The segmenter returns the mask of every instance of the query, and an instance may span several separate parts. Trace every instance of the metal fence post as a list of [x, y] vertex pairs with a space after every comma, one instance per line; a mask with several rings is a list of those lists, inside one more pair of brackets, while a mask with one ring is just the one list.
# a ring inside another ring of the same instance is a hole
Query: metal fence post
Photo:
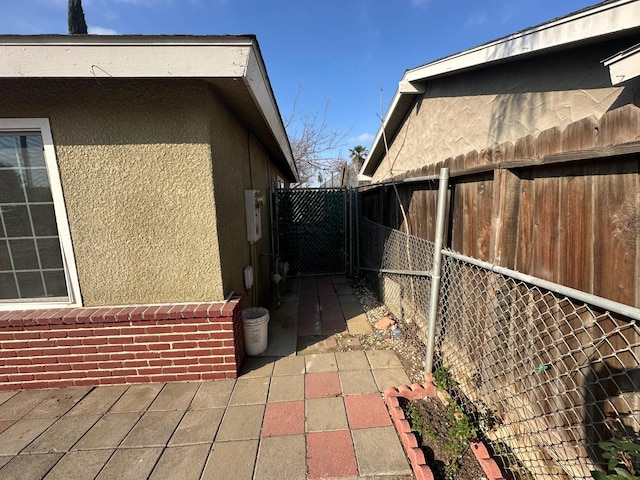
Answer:
[[433, 369], [434, 354], [436, 327], [436, 321], [439, 299], [440, 286], [441, 282], [442, 248], [443, 243], [449, 172], [449, 168], [440, 168], [436, 224], [435, 241], [432, 272], [431, 279], [431, 290], [428, 321], [428, 328], [427, 349], [425, 359], [425, 367], [426, 373], [432, 373]]

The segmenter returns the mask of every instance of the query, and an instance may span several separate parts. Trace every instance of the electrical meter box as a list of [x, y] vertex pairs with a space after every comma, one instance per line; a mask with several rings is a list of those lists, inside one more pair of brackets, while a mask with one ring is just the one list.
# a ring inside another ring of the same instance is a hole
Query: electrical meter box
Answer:
[[245, 190], [246, 224], [247, 222], [247, 237], [249, 242], [254, 242], [260, 239], [262, 234], [260, 207], [262, 205], [263, 201], [261, 196], [259, 190]]

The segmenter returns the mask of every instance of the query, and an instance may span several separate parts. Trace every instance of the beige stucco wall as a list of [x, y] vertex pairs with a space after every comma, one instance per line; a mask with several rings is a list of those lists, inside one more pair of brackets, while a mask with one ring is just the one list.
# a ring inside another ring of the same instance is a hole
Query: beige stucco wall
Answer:
[[[211, 115], [211, 147], [213, 163], [214, 190], [216, 202], [218, 235], [224, 291], [239, 293], [245, 296], [244, 305], [266, 305], [270, 294], [270, 256], [271, 249], [269, 201], [269, 190], [274, 184], [278, 174], [282, 175], [272, 163], [269, 155], [256, 138], [242, 126], [239, 120], [221, 113], [225, 111], [225, 105], [213, 98], [210, 109]], [[261, 208], [262, 237], [252, 247], [247, 238], [245, 212], [245, 189], [258, 189], [265, 200]], [[254, 286], [249, 290], [244, 289], [243, 268], [248, 265], [254, 266]], [[220, 129], [219, 118], [226, 118], [224, 129]]]
[[527, 135], [536, 135], [549, 128], [558, 127], [562, 129], [572, 122], [588, 117], [599, 118], [609, 110], [629, 103], [640, 102], [638, 93], [639, 81], [631, 81], [627, 85], [612, 87], [609, 78], [608, 69], [601, 64], [602, 60], [629, 46], [629, 40], [530, 58], [526, 60], [428, 81], [424, 95], [419, 96], [389, 148], [389, 154], [380, 165], [374, 175], [376, 181], [416, 168], [507, 141], [513, 142]]
[[[85, 306], [218, 300], [224, 297], [219, 251], [216, 239], [218, 225], [214, 203], [208, 105], [213, 95], [205, 82], [121, 81], [102, 80], [98, 81], [0, 81], [0, 117], [48, 117], [50, 121], [69, 221], [83, 302]], [[224, 122], [218, 122], [218, 130], [224, 130]]]

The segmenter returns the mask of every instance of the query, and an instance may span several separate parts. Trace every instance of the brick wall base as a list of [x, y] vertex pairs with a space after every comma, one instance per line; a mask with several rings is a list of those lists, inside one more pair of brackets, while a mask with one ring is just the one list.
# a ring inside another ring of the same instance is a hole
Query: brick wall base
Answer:
[[177, 381], [195, 381], [236, 378], [244, 358], [244, 344], [240, 298], [236, 297], [227, 302], [184, 305], [165, 305], [93, 308], [77, 308], [0, 312], [0, 390], [4, 390]]

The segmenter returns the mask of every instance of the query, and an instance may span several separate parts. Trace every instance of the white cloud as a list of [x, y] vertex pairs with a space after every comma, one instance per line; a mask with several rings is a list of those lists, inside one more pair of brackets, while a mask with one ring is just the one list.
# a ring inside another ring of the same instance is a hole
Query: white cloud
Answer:
[[467, 19], [467, 25], [472, 25], [472, 26], [485, 24], [487, 20], [487, 17], [486, 12], [482, 11], [483, 12], [475, 12], [470, 15]]
[[115, 30], [108, 28], [97, 26], [88, 25], [88, 32], [89, 34], [100, 35], [118, 35], [119, 33]]
[[349, 140], [350, 143], [357, 143], [364, 144], [369, 143], [374, 139], [374, 135], [368, 133], [364, 133], [355, 137], [351, 137]]

